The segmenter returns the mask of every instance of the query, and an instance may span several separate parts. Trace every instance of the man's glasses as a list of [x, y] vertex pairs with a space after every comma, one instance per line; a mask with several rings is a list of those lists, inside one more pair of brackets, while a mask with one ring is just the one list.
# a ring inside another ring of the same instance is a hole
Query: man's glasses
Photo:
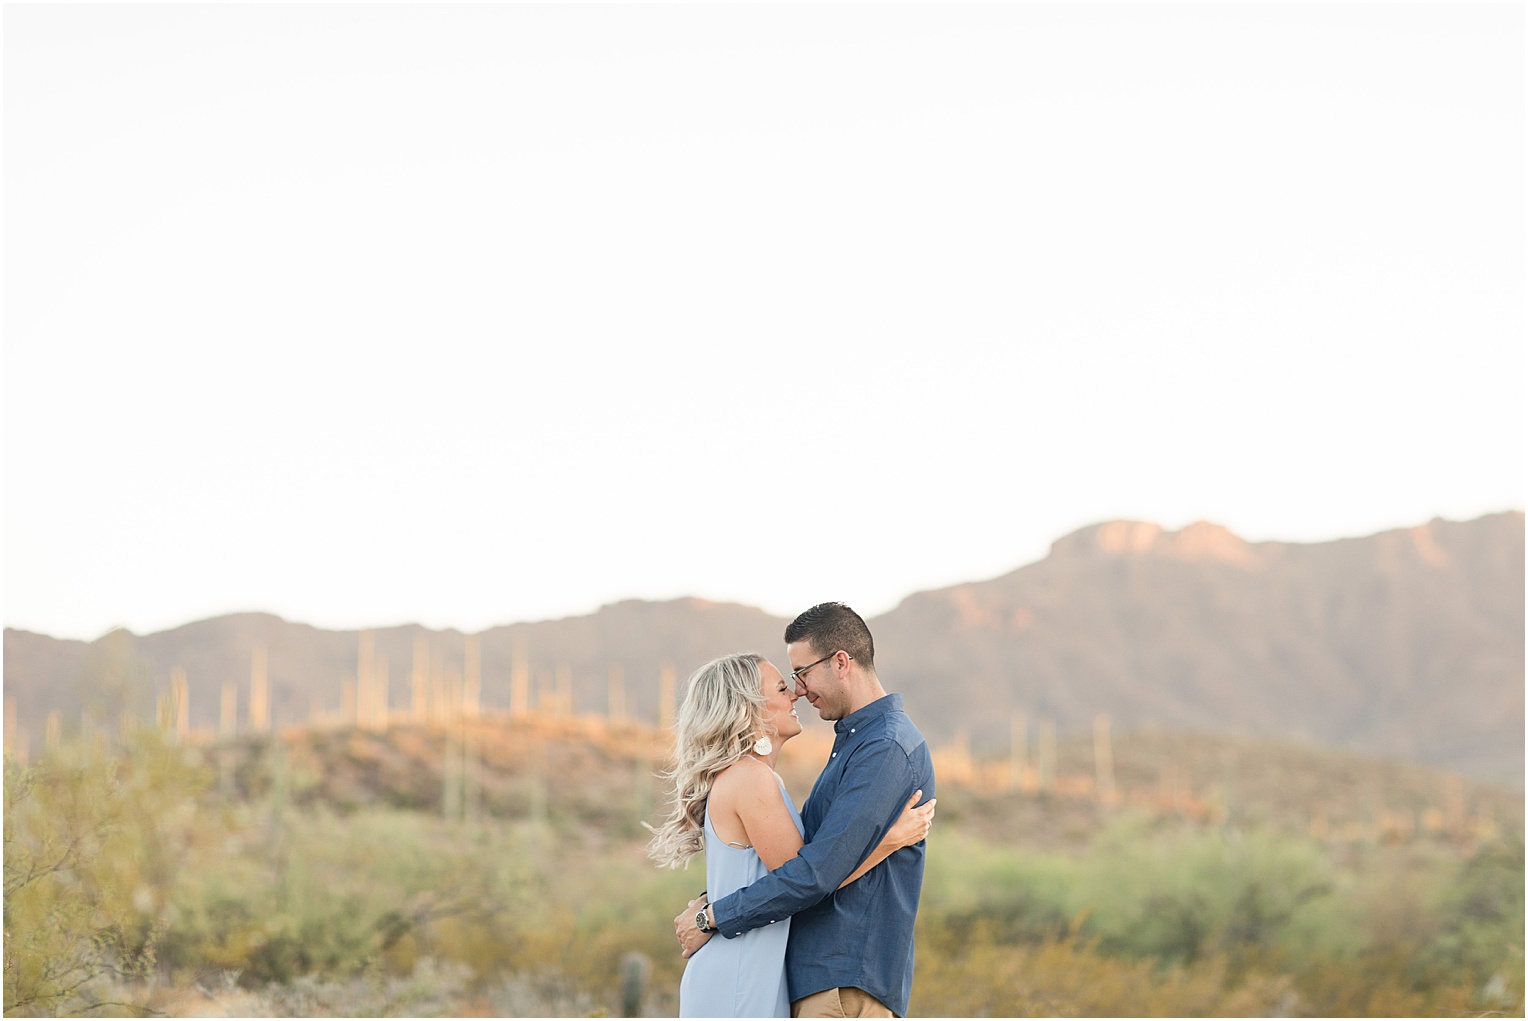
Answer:
[[805, 666], [791, 670], [791, 676], [794, 681], [800, 682], [806, 673], [816, 666], [828, 661], [838, 654], [838, 650], [814, 662]]

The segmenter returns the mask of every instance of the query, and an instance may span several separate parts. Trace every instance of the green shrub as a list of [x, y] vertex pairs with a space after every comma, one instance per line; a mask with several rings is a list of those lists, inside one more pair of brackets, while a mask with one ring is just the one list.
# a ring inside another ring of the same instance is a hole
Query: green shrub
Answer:
[[1524, 997], [1524, 842], [1522, 834], [1513, 834], [1484, 844], [1464, 862], [1438, 899], [1439, 933], [1427, 951], [1427, 963], [1441, 972], [1467, 976], [1479, 985], [1477, 1007], [1484, 1010], [1521, 1009]]
[[202, 852], [195, 799], [207, 786], [209, 777], [192, 756], [164, 743], [155, 733], [137, 736], [131, 756], [123, 761], [92, 742], [71, 742], [50, 752], [31, 770], [5, 760], [5, 895], [4, 998], [6, 1013], [78, 1013], [108, 1005], [130, 1010], [136, 1005], [111, 1001], [106, 991], [112, 984], [155, 971], [161, 939], [173, 923], [172, 901], [178, 879]]
[[1103, 952], [1189, 964], [1207, 955], [1259, 956], [1275, 949], [1297, 957], [1335, 948], [1330, 905], [1337, 888], [1336, 870], [1326, 853], [1312, 841], [1259, 832], [1226, 836], [1217, 830], [1152, 832], [1138, 821], [1128, 821], [1109, 830], [1088, 857], [1070, 900], [1075, 913], [1088, 912], [1084, 933], [1097, 935]]

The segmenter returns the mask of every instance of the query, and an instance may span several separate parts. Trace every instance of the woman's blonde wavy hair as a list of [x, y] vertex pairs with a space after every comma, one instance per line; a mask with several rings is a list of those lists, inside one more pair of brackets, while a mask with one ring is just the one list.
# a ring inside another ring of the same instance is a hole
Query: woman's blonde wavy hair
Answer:
[[704, 848], [704, 816], [708, 796], [717, 774], [743, 757], [763, 732], [762, 655], [743, 652], [715, 659], [696, 670], [689, 678], [685, 697], [677, 716], [676, 767], [659, 775], [675, 782], [674, 804], [668, 819], [654, 832], [647, 855], [661, 867], [687, 866], [690, 859]]

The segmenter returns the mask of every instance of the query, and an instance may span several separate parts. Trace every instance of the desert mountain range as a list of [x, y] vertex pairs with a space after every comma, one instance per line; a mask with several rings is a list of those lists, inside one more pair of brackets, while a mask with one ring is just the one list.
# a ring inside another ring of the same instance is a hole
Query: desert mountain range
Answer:
[[[869, 622], [877, 641], [877, 667], [888, 689], [904, 692], [909, 710], [933, 742], [964, 737], [974, 750], [1007, 748], [1015, 714], [1074, 733], [1106, 713], [1118, 730], [1148, 729], [1296, 740], [1450, 768], [1478, 778], [1522, 786], [1524, 755], [1524, 514], [1513, 510], [1462, 523], [1442, 520], [1365, 537], [1317, 543], [1246, 542], [1218, 525], [1198, 523], [1175, 532], [1145, 522], [1115, 521], [1087, 527], [1056, 541], [1046, 558], [993, 579], [915, 594]], [[142, 637], [120, 630], [88, 643], [6, 628], [3, 666], [9, 724], [39, 743], [49, 712], [71, 727], [82, 719], [115, 720], [125, 710], [150, 718], [176, 667], [185, 671], [192, 728], [216, 728], [225, 684], [234, 684], [243, 720], [255, 650], [265, 650], [274, 723], [291, 724], [340, 711], [357, 674], [359, 632], [322, 630], [262, 613], [225, 615]], [[784, 620], [747, 606], [691, 600], [622, 601], [585, 616], [494, 627], [477, 635], [482, 706], [507, 709], [516, 657], [528, 667], [533, 700], [570, 696], [575, 713], [607, 712], [615, 668], [627, 714], [656, 720], [665, 665], [676, 671], [681, 696], [685, 672], [717, 654], [752, 648], [783, 664]], [[372, 631], [376, 675], [388, 677], [389, 703], [400, 712], [411, 703], [413, 674], [448, 679], [468, 673], [466, 634], [407, 625]]]

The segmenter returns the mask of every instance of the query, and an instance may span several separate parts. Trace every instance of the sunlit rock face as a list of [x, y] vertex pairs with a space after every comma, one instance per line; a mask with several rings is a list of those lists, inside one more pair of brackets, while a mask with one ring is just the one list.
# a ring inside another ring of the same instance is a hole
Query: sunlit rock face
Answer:
[[1366, 537], [1319, 543], [1247, 542], [1222, 526], [1202, 521], [1173, 532], [1150, 522], [1115, 521], [1089, 526], [1055, 541], [1047, 558], [995, 579], [916, 594], [872, 623], [887, 684], [904, 690], [925, 728], [941, 736], [968, 728], [973, 745], [1001, 746], [1014, 714], [1053, 719], [1062, 730], [1081, 731], [1101, 712], [1123, 728], [1147, 725], [1320, 742], [1385, 756], [1430, 762], [1518, 785], [1522, 784], [1524, 515], [1513, 511], [1462, 523], [1441, 520]]

